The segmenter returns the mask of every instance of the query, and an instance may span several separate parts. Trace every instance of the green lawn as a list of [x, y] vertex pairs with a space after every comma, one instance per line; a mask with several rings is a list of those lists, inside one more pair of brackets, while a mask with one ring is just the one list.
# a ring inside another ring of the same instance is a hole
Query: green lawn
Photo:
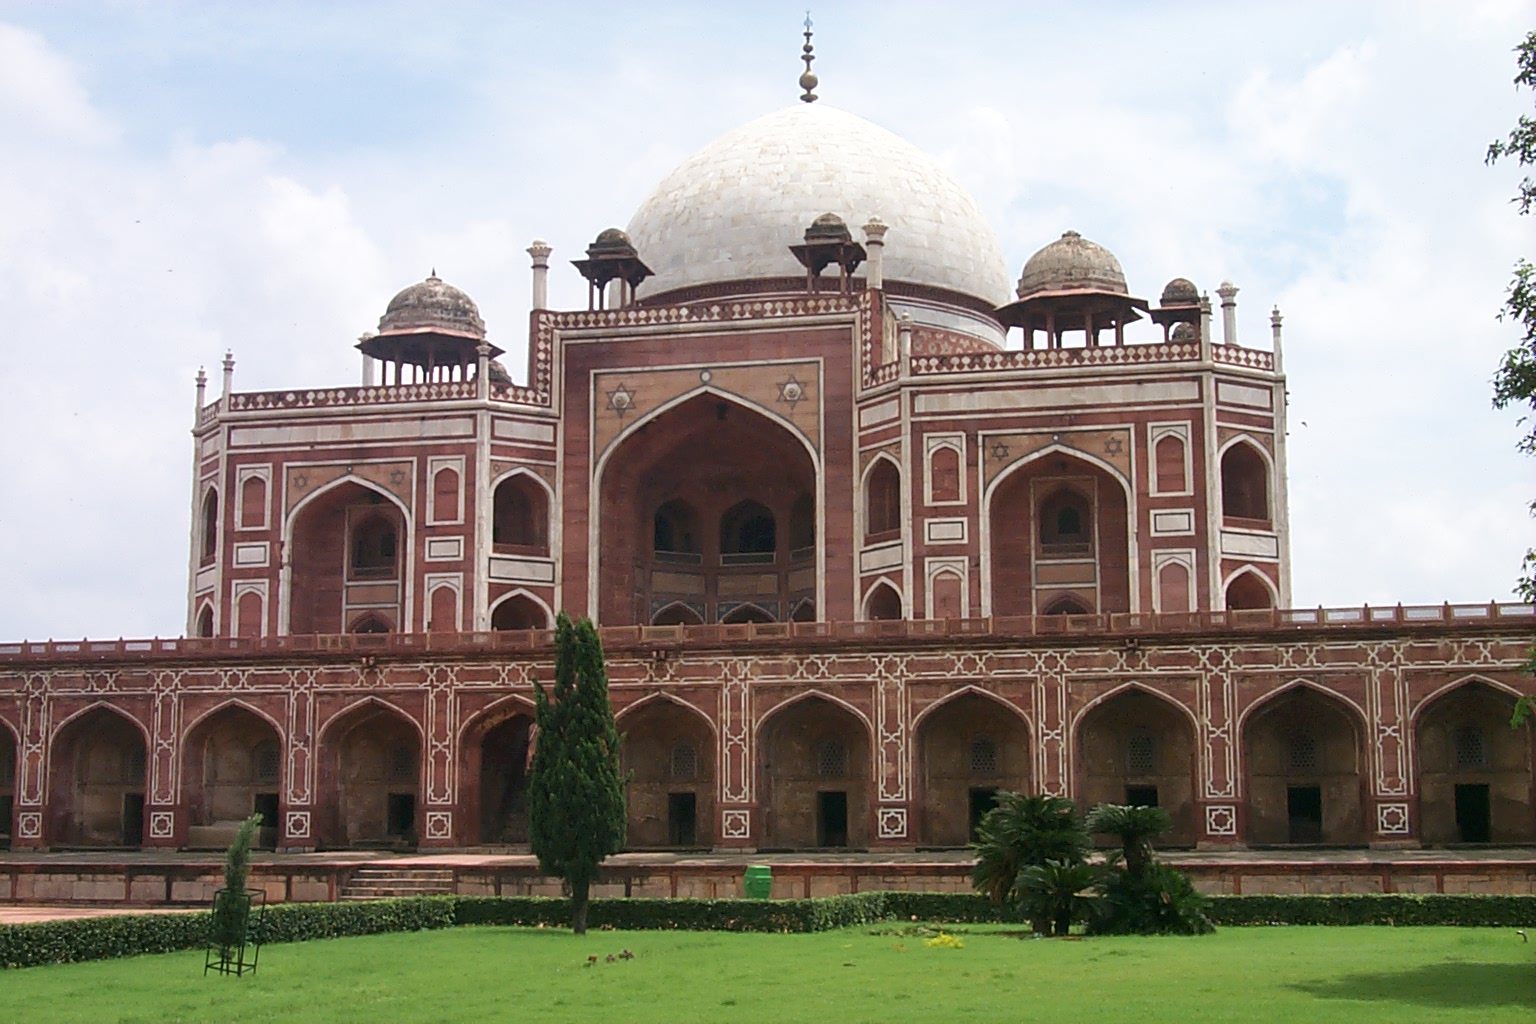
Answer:
[[[466, 928], [271, 946], [262, 951], [260, 974], [246, 979], [203, 977], [201, 952], [0, 972], [0, 1020], [23, 1022], [355, 1021], [376, 1024], [455, 1021], [748, 1022], [963, 1022], [1051, 1021], [1174, 1022], [1241, 1021], [1522, 1022], [1536, 1021], [1536, 949], [1507, 929], [1320, 927], [1227, 928], [1210, 937], [1035, 940], [1005, 926], [956, 926], [964, 949], [929, 948], [921, 935], [892, 925], [806, 935], [596, 931], [581, 939], [553, 929]], [[635, 958], [584, 966], [588, 955], [617, 954], [627, 947]]]

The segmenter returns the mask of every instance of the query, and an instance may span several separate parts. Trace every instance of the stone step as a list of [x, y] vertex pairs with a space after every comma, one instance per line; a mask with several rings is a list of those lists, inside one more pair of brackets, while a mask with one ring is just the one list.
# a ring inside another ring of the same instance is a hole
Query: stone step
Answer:
[[453, 892], [454, 873], [451, 868], [376, 866], [364, 866], [358, 868], [340, 894], [340, 900], [357, 901], [428, 895], [447, 895]]
[[354, 871], [351, 877], [355, 880], [370, 880], [401, 879], [451, 882], [454, 876], [453, 869], [425, 869], [421, 870], [403, 869], [385, 869], [364, 868]]

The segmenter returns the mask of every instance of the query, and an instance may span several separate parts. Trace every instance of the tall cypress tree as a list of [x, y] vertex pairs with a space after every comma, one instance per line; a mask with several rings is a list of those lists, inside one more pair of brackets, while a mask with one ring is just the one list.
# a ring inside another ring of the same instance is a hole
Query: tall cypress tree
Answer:
[[625, 780], [618, 767], [620, 738], [614, 723], [601, 641], [591, 621], [584, 617], [574, 624], [564, 610], [557, 616], [555, 678], [552, 696], [535, 682], [537, 738], [529, 785], [530, 840], [542, 871], [567, 881], [574, 899], [573, 930], [578, 936], [585, 933], [590, 887], [604, 858], [623, 849], [626, 837]]

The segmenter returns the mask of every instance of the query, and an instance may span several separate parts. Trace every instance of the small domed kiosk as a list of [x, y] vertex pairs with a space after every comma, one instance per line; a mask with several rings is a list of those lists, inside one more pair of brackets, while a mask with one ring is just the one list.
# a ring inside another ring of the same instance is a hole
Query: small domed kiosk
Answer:
[[[486, 343], [486, 328], [475, 303], [465, 292], [442, 281], [434, 271], [424, 280], [402, 290], [392, 298], [379, 322], [379, 331], [363, 337], [356, 347], [366, 356], [384, 363], [383, 384], [469, 380], [469, 368], [477, 364], [479, 346]], [[499, 347], [489, 346], [489, 355], [493, 358], [503, 353]]]
[[1114, 330], [1114, 345], [1124, 345], [1123, 328], [1149, 309], [1145, 300], [1130, 296], [1121, 264], [1108, 249], [1082, 237], [1078, 232], [1067, 230], [1061, 238], [1038, 251], [1026, 262], [1016, 290], [1017, 300], [997, 309], [998, 319], [1006, 326], [1020, 326], [1025, 332], [1025, 349], [1035, 348], [1034, 332], [1045, 331], [1047, 348], [1062, 348], [1064, 333], [1082, 331], [1088, 348], [1102, 345], [1102, 331]]

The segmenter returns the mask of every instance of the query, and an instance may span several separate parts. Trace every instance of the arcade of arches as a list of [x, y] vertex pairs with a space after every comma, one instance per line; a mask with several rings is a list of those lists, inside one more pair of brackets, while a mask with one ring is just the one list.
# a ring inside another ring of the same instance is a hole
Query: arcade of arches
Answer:
[[1051, 453], [1022, 466], [997, 485], [990, 507], [992, 614], [1002, 616], [1122, 612], [1130, 610], [1128, 519], [1125, 493], [1119, 481], [1100, 467], [1065, 453]]
[[606, 625], [764, 621], [815, 617], [816, 472], [806, 448], [785, 428], [743, 405], [705, 393], [663, 412], [645, 423], [611, 455], [601, 486], [601, 621]]
[[[710, 849], [744, 838], [761, 850], [857, 849], [880, 845], [883, 816], [894, 798], [911, 816], [899, 846], [963, 847], [1000, 790], [1039, 792], [1042, 773], [1060, 771], [1065, 793], [1084, 807], [1103, 802], [1156, 805], [1169, 811], [1174, 827], [1159, 845], [1178, 847], [1207, 842], [1205, 785], [1188, 693], [1176, 699], [1133, 682], [1068, 715], [1065, 744], [1052, 745], [1011, 698], [969, 687], [912, 697], [921, 711], [904, 729], [905, 784], [892, 775], [890, 721], [882, 725], [878, 747], [868, 708], [815, 692], [768, 689], [750, 739], [717, 732], [707, 710], [659, 692], [619, 708], [623, 769], [628, 775], [628, 844], [633, 850]], [[1360, 846], [1376, 839], [1380, 797], [1373, 797], [1364, 719], [1355, 704], [1311, 684], [1296, 683], [1256, 702], [1240, 715], [1232, 761], [1239, 776], [1231, 838], [1251, 846], [1317, 845]], [[1473, 677], [1414, 707], [1408, 753], [1418, 802], [1400, 804], [1418, 825], [1410, 835], [1429, 845], [1536, 843], [1532, 772], [1536, 727], [1509, 729], [1512, 694]], [[300, 847], [406, 849], [422, 843], [436, 806], [424, 803], [425, 767], [442, 742], [427, 745], [412, 713], [369, 697], [331, 716], [315, 740], [313, 831]], [[142, 846], [150, 823], [146, 733], [129, 712], [98, 704], [65, 721], [48, 746], [46, 842], [55, 848]], [[283, 818], [290, 771], [303, 772], [303, 758], [285, 746], [284, 729], [265, 713], [232, 700], [194, 719], [175, 750], [185, 827], [175, 845], [206, 849], [225, 847], [237, 823], [254, 812], [275, 823]], [[455, 779], [447, 801], [455, 823], [436, 845], [495, 846], [528, 842], [528, 775], [534, 738], [531, 701], [510, 694], [471, 715], [447, 747]], [[0, 819], [15, 840], [19, 746], [8, 726], [0, 728]], [[731, 810], [745, 799], [753, 809], [750, 836], [732, 835]], [[283, 838], [269, 826], [258, 841], [269, 849]]]

